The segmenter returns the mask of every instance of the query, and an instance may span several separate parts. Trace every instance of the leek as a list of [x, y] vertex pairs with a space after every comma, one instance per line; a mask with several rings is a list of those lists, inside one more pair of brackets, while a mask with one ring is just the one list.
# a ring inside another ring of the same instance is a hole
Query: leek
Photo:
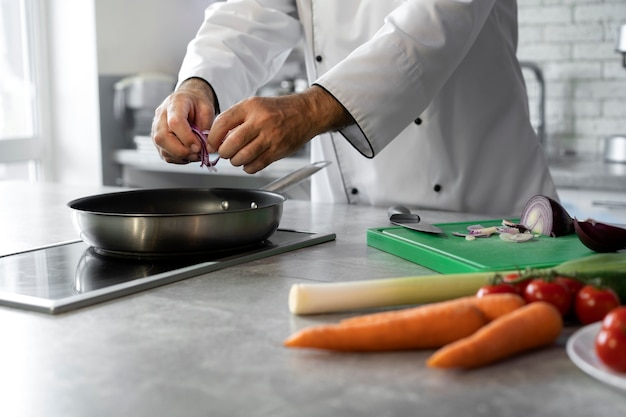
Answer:
[[442, 275], [441, 274], [344, 282], [328, 283], [303, 283], [295, 284], [291, 287], [289, 295], [289, 308], [292, 314], [300, 315], [339, 312], [380, 307], [430, 303], [475, 294], [480, 287], [490, 282], [494, 278], [495, 272], [479, 272]]
[[522, 273], [519, 279], [542, 278], [558, 275], [570, 277], [589, 283], [599, 283], [613, 288], [621, 299], [622, 304], [626, 304], [626, 252], [614, 253], [594, 254], [586, 257], [568, 261], [551, 268], [521, 271], [509, 271], [443, 274], [330, 283], [299, 283], [292, 286], [289, 293], [289, 308], [292, 314], [301, 315], [340, 312], [371, 308], [431, 303], [475, 294], [481, 286], [492, 283], [503, 276], [512, 273]]

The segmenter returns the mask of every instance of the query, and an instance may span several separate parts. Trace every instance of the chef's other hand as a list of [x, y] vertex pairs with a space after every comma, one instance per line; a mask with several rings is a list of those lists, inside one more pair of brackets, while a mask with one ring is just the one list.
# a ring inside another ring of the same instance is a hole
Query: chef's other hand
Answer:
[[[185, 164], [191, 161], [199, 161], [201, 146], [198, 139], [191, 129], [190, 123], [202, 130], [209, 129], [216, 115], [216, 103], [213, 91], [209, 84], [202, 79], [190, 78], [182, 83], [177, 90], [167, 97], [156, 110], [152, 125], [151, 137], [162, 159], [170, 163]], [[208, 151], [213, 152], [214, 148]]]
[[313, 86], [304, 92], [280, 97], [252, 97], [244, 100], [226, 110], [215, 119], [207, 139], [210, 148], [216, 149], [221, 158], [230, 159], [233, 166], [243, 166], [244, 171], [251, 174], [260, 171], [273, 162], [294, 153], [315, 136], [328, 131], [339, 129], [353, 123], [352, 117], [334, 97], [321, 87]]

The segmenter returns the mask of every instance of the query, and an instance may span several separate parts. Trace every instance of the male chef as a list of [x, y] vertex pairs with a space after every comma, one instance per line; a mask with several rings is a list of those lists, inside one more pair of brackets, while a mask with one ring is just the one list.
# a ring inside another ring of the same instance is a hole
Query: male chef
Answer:
[[[153, 139], [163, 159], [173, 164], [200, 160], [200, 144], [190, 125], [209, 130], [208, 148], [250, 174], [261, 170], [276, 160], [289, 156], [310, 141], [312, 160], [328, 160], [333, 163], [312, 178], [312, 200], [317, 202], [350, 203], [383, 206], [395, 205], [505, 216], [519, 215], [527, 199], [538, 193], [557, 198], [543, 151], [530, 122], [526, 90], [517, 55], [517, 5], [515, 0], [231, 0], [210, 5], [196, 37], [190, 43], [180, 71], [176, 90], [157, 109], [153, 125]], [[303, 44], [310, 87], [302, 92], [282, 97], [254, 97], [255, 91], [269, 81], [299, 42]]]

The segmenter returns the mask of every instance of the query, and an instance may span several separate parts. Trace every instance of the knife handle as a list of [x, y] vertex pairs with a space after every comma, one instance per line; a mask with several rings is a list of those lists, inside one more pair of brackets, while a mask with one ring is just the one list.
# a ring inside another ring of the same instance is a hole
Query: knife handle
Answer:
[[396, 214], [411, 214], [411, 212], [408, 208], [401, 205], [394, 205], [389, 208], [387, 213], [389, 218], [393, 215]]

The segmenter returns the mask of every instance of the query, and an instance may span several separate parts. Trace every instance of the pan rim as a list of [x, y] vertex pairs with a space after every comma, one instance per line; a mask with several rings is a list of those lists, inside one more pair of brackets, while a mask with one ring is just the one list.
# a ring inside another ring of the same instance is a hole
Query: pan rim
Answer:
[[[181, 217], [222, 215], [228, 213], [232, 213], [243, 212], [251, 210], [261, 210], [270, 209], [285, 202], [287, 197], [275, 192], [260, 189], [238, 188], [214, 187], [210, 188], [200, 187], [192, 187], [176, 188], [171, 187], [167, 188], [152, 188], [125, 190], [91, 195], [77, 198], [70, 201], [66, 204], [69, 208], [75, 211], [87, 214], [115, 217], [148, 217], [152, 218], [165, 217]], [[222, 192], [245, 193], [264, 194], [277, 199], [275, 203], [256, 208], [246, 208], [227, 210], [216, 212], [204, 212], [200, 211], [196, 212], [162, 213], [134, 213], [115, 211], [109, 211], [95, 210], [78, 206], [89, 200], [117, 197], [128, 194], [147, 194], [157, 192], [174, 192]]]

